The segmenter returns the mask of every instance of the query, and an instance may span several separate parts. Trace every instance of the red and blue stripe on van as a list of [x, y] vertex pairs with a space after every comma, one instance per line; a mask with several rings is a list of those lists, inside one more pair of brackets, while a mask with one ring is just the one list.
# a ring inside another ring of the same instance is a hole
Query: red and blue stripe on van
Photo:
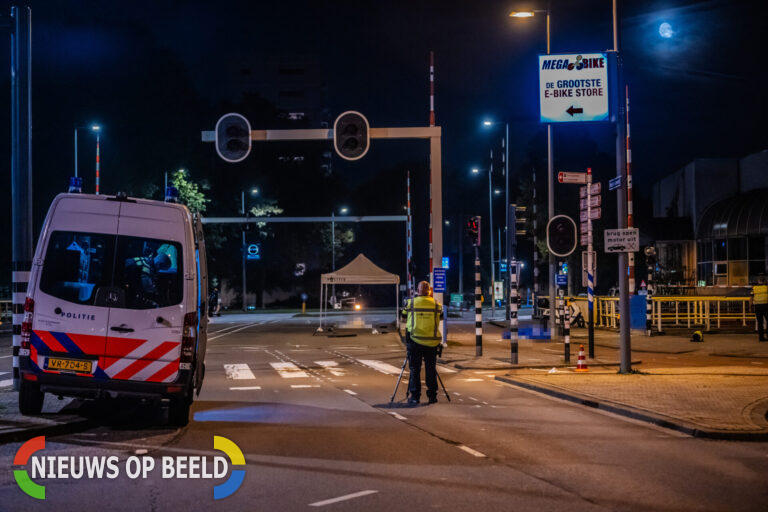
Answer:
[[77, 373], [81, 376], [103, 379], [136, 380], [151, 382], [169, 382], [175, 379], [179, 368], [178, 348], [180, 342], [163, 341], [157, 342], [144, 339], [120, 338], [106, 338], [106, 355], [95, 355], [105, 353], [105, 341], [103, 336], [57, 332], [53, 331], [32, 330], [30, 342], [30, 363], [34, 370], [49, 373], [63, 373], [56, 370], [40, 369], [38, 356], [58, 355], [64, 357], [99, 359], [93, 374]]

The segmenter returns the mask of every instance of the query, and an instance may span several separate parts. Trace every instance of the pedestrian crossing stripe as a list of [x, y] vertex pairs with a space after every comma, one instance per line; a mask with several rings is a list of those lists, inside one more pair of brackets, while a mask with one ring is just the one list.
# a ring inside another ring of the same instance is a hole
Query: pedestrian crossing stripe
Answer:
[[255, 376], [247, 364], [225, 364], [224, 366], [226, 377], [229, 379], [237, 380], [250, 379], [255, 379]]
[[339, 367], [337, 361], [314, 361], [314, 363], [322, 367], [333, 375], [336, 376], [345, 376], [347, 372], [346, 369]]
[[308, 378], [309, 376], [307, 373], [294, 364], [289, 362], [271, 362], [270, 364], [278, 373], [282, 378]]
[[396, 375], [400, 373], [401, 369], [387, 363], [382, 362], [377, 360], [357, 359], [358, 362], [364, 365], [374, 369], [382, 373]]

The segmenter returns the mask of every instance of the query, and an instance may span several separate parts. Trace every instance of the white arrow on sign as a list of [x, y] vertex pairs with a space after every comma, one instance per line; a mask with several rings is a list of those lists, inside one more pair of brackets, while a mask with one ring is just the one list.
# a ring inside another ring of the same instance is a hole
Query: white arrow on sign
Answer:
[[587, 181], [587, 173], [571, 172], [558, 172], [558, 180], [560, 183], [581, 184], [585, 184]]
[[[591, 183], [591, 195], [597, 195], [601, 193], [601, 182]], [[587, 197], [586, 186], [582, 186], [579, 191], [581, 200]]]
[[[591, 195], [589, 199], [589, 206], [593, 208], [600, 207], [601, 205], [601, 195]], [[587, 210], [587, 199], [580, 199], [580, 210]]]
[[[596, 220], [601, 218], [601, 208], [597, 207], [599, 208], [592, 209], [590, 212], [590, 219], [592, 220]], [[583, 223], [587, 221], [587, 211], [583, 209], [580, 213], [580, 219]]]

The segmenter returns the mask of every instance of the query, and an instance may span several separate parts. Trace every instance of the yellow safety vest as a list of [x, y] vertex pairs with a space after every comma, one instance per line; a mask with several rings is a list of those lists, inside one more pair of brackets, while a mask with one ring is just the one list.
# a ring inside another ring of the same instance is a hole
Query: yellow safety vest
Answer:
[[753, 285], [754, 304], [768, 304], [768, 285]]
[[433, 347], [438, 345], [442, 338], [438, 328], [440, 319], [442, 315], [442, 306], [431, 297], [419, 296], [407, 301], [405, 309], [407, 313], [406, 329], [410, 334], [411, 339], [415, 342], [425, 346]]

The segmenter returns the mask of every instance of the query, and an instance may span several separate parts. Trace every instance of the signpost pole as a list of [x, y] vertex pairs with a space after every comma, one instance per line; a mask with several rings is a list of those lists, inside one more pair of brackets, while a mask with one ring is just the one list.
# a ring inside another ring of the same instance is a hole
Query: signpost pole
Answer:
[[[243, 225], [241, 230], [242, 236], [241, 250], [242, 254], [242, 305], [243, 311], [247, 313], [246, 286], [246, 268], [247, 250], [245, 229], [246, 225]], [[241, 207], [243, 216], [246, 217], [245, 200], [244, 191], [241, 191]]]
[[516, 254], [516, 204], [507, 204], [507, 246], [509, 250], [508, 255], [507, 271], [509, 287], [507, 295], [508, 299], [510, 344], [510, 364], [518, 364], [518, 278]]
[[482, 304], [481, 300], [482, 292], [480, 274], [480, 267], [479, 248], [476, 244], [474, 248], [475, 252], [475, 323], [476, 345], [476, 356], [482, 356], [482, 337], [483, 333], [482, 322]]
[[594, 315], [594, 279], [593, 268], [594, 264], [593, 243], [593, 231], [591, 215], [591, 205], [592, 171], [590, 167], [587, 170], [587, 263], [587, 280], [588, 302], [588, 343], [589, 359], [595, 358], [594, 351], [594, 327], [593, 323]]

